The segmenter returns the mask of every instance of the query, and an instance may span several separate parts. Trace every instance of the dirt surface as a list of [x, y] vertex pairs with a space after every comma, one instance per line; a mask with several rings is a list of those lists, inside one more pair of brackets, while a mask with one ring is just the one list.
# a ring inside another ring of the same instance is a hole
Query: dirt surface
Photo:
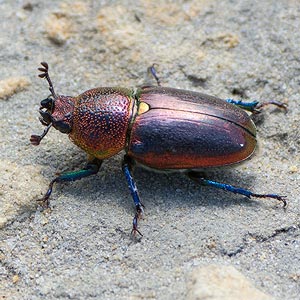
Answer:
[[[0, 78], [0, 161], [1, 286], [0, 299], [185, 299], [187, 295], [191, 299], [195, 269], [212, 265], [233, 267], [246, 277], [268, 299], [299, 299], [300, 291], [299, 150], [300, 70], [300, 6], [297, 0], [275, 1], [155, 1], [128, 1], [0, 1], [1, 43], [0, 58], [1, 71]], [[47, 61], [57, 94], [76, 95], [90, 88], [102, 86], [132, 87], [142, 83], [146, 68], [153, 63], [159, 64], [158, 71], [163, 85], [203, 92], [225, 98], [266, 101], [276, 100], [288, 103], [287, 113], [273, 107], [266, 108], [258, 125], [259, 148], [253, 158], [235, 168], [212, 170], [207, 173], [207, 177], [253, 190], [259, 193], [278, 193], [287, 196], [288, 207], [285, 211], [277, 201], [251, 199], [206, 187], [199, 187], [181, 174], [158, 174], [139, 169], [135, 170], [135, 179], [145, 208], [145, 217], [140, 224], [143, 239], [133, 239], [130, 235], [134, 206], [121, 169], [122, 153], [106, 161], [98, 175], [76, 182], [55, 186], [51, 199], [51, 210], [42, 211], [36, 202], [45, 192], [50, 181], [57, 173], [81, 168], [85, 162], [85, 154], [68, 140], [67, 136], [52, 129], [38, 147], [30, 146], [29, 135], [42, 133], [43, 128], [38, 119], [39, 102], [50, 94], [46, 82], [36, 76], [40, 61]]]

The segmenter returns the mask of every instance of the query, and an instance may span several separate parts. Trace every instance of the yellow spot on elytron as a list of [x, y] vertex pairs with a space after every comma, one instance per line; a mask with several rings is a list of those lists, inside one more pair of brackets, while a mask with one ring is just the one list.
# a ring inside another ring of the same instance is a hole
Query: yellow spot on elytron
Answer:
[[142, 102], [139, 104], [138, 111], [138, 115], [140, 115], [148, 111], [150, 108], [148, 104], [144, 102]]

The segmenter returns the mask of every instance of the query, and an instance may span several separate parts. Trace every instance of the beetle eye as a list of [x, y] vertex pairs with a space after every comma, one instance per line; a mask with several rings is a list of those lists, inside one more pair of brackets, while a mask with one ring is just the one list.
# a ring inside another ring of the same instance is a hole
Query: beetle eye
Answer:
[[41, 101], [40, 106], [41, 104], [41, 108], [50, 109], [48, 110], [53, 110], [54, 108], [54, 100], [51, 98], [49, 97]]

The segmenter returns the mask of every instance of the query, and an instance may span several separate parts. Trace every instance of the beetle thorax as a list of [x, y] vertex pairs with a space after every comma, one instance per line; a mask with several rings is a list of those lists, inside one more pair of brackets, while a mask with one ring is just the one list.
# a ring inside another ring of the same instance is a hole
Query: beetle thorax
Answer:
[[100, 88], [87, 91], [76, 98], [76, 103], [73, 118], [73, 126], [72, 131], [69, 136], [73, 142], [92, 156], [102, 159], [110, 157], [122, 150], [126, 144], [126, 139], [132, 113], [133, 100], [131, 97], [131, 91], [127, 89], [109, 88]]

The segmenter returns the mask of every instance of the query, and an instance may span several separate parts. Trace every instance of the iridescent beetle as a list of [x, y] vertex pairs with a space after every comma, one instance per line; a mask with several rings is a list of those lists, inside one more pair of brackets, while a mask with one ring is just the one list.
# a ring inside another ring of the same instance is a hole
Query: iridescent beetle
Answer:
[[[132, 171], [135, 164], [162, 171], [183, 171], [191, 178], [200, 184], [221, 189], [248, 197], [271, 198], [281, 201], [286, 206], [285, 196], [274, 194], [257, 194], [243, 188], [238, 188], [231, 185], [205, 179], [197, 169], [225, 166], [241, 162], [250, 157], [256, 148], [256, 128], [252, 120], [243, 109], [256, 113], [265, 104], [259, 105], [257, 101], [248, 103], [231, 99], [225, 101], [215, 97], [191, 91], [161, 87], [154, 66], [148, 68], [148, 73], [152, 74], [156, 81], [158, 86], [146, 85], [136, 89], [131, 89], [116, 87], [102, 87], [89, 90], [75, 97], [59, 95], [56, 94], [49, 76], [47, 63], [43, 62], [39, 77], [44, 78], [48, 81], [51, 96], [41, 101], [40, 114], [40, 120], [43, 125], [47, 126], [42, 135], [32, 135], [30, 140], [33, 145], [38, 145], [51, 126], [63, 133], [67, 134], [71, 140], [88, 154], [88, 162], [82, 170], [64, 173], [58, 176], [51, 181], [47, 192], [41, 200], [47, 207], [54, 183], [78, 180], [97, 173], [103, 161], [125, 149], [122, 167], [136, 208], [132, 232], [142, 235], [138, 229], [138, 220], [142, 217], [144, 210], [133, 178]], [[282, 108], [286, 108], [285, 104], [278, 102], [267, 102]]]

